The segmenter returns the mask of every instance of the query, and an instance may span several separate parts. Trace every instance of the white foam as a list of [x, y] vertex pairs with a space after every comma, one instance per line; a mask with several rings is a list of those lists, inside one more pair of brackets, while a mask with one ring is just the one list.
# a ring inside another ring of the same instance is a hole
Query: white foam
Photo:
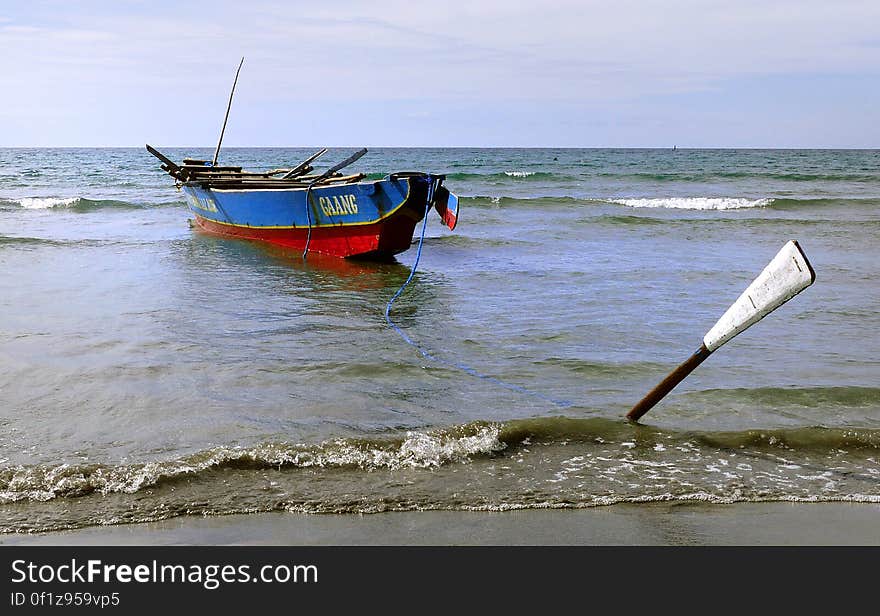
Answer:
[[14, 200], [22, 207], [28, 209], [47, 209], [57, 207], [67, 207], [80, 200], [76, 197], [69, 198], [47, 197], [30, 197]]
[[707, 210], [720, 210], [754, 208], [766, 207], [772, 203], [773, 199], [767, 198], [755, 199], [724, 197], [671, 197], [669, 198], [639, 198], [609, 199], [608, 202], [631, 207]]
[[264, 443], [252, 448], [220, 447], [182, 459], [159, 461], [130, 466], [94, 466], [80, 467], [64, 463], [53, 467], [19, 466], [0, 470], [0, 504], [24, 500], [45, 501], [64, 496], [78, 496], [96, 492], [103, 494], [118, 493], [134, 493], [167, 479], [196, 474], [231, 461], [248, 461], [275, 466], [289, 465], [302, 468], [355, 466], [367, 470], [413, 468], [435, 468], [451, 462], [466, 462], [473, 456], [503, 450], [508, 446], [499, 439], [501, 427], [498, 423], [481, 427], [471, 435], [419, 432], [409, 432], [398, 447], [369, 447], [355, 441], [340, 439], [314, 447]]
[[504, 174], [509, 177], [526, 177], [534, 175], [537, 172], [521, 171], [505, 171]]

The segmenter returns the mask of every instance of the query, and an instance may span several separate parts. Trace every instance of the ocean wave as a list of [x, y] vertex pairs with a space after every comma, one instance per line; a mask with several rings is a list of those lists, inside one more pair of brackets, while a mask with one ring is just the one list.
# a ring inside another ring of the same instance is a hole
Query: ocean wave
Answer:
[[649, 362], [631, 362], [627, 363], [592, 361], [569, 358], [552, 357], [535, 362], [539, 365], [565, 369], [581, 376], [606, 377], [613, 377], [620, 378], [630, 376], [640, 376], [646, 372], [662, 370], [665, 366], [664, 364]]
[[68, 246], [67, 242], [42, 238], [23, 236], [6, 236], [0, 235], [0, 246], [7, 245], [30, 246]]
[[778, 210], [791, 210], [805, 208], [818, 208], [825, 209], [846, 207], [847, 208], [866, 209], [874, 211], [880, 204], [880, 198], [773, 198], [769, 207]]
[[46, 209], [60, 207], [68, 207], [78, 202], [80, 198], [76, 197], [65, 198], [61, 197], [27, 197], [14, 200], [5, 200], [26, 209]]
[[501, 172], [490, 172], [482, 173], [470, 171], [453, 172], [446, 175], [449, 180], [467, 180], [532, 179], [553, 179], [563, 181], [575, 181], [588, 182], [596, 178], [602, 181], [622, 181], [642, 184], [647, 183], [708, 183], [729, 180], [743, 180], [752, 179], [764, 181], [776, 181], [789, 184], [796, 183], [848, 182], [860, 184], [877, 182], [880, 177], [876, 172], [868, 173], [832, 173], [828, 174], [816, 173], [734, 171], [736, 172], [650, 172], [624, 173], [613, 171], [593, 173], [572, 173], [570, 169], [561, 172], [519, 170], [514, 169]]
[[514, 197], [500, 196], [474, 196], [472, 197], [461, 197], [468, 205], [513, 207], [550, 205], [585, 206], [612, 205], [640, 208], [678, 209], [697, 210], [724, 210], [771, 207], [776, 200], [772, 198], [705, 197], [655, 197], [633, 198], [617, 198], [558, 196]]
[[743, 401], [763, 406], [783, 405], [814, 408], [839, 407], [880, 407], [880, 388], [860, 386], [831, 386], [833, 387], [778, 388], [772, 387], [750, 388], [714, 389], [683, 394], [689, 398], [710, 403], [734, 400]]
[[470, 248], [483, 248], [519, 245], [530, 243], [520, 239], [492, 237], [472, 237], [460, 234], [450, 234], [448, 235], [430, 237], [426, 237], [424, 241], [426, 245], [445, 246], [452, 246]]
[[784, 182], [822, 182], [845, 181], [861, 183], [879, 181], [877, 172], [861, 173], [800, 173], [788, 171], [775, 172], [771, 171], [737, 171], [691, 172], [683, 170], [676, 172], [653, 172], [623, 173], [612, 171], [596, 173], [596, 177], [644, 182], [711, 182], [716, 180], [735, 179], [745, 179], [776, 180]]
[[607, 199], [609, 203], [639, 208], [661, 208], [703, 210], [723, 210], [767, 207], [773, 203], [773, 199], [767, 198], [756, 199], [725, 197], [669, 197], [665, 198], [641, 198]]
[[855, 450], [866, 451], [870, 454], [880, 450], [880, 430], [872, 429], [840, 428], [812, 427], [764, 430], [751, 430], [739, 432], [697, 433], [692, 435], [696, 442], [718, 449], [760, 451], [781, 450], [803, 454], [823, 454], [844, 450], [851, 453]]
[[[625, 504], [671, 503], [697, 502], [716, 505], [729, 505], [741, 503], [767, 503], [780, 502], [803, 503], [830, 503], [834, 502], [855, 503], [880, 503], [880, 495], [866, 494], [851, 494], [840, 496], [828, 496], [824, 495], [806, 496], [787, 495], [765, 496], [744, 495], [738, 494], [722, 495], [701, 491], [681, 494], [667, 493], [654, 495], [634, 496], [596, 496], [590, 502], [578, 503], [546, 501], [542, 503], [507, 503], [466, 506], [459, 507], [464, 511], [487, 512], [497, 512], [520, 511], [536, 509], [587, 509]], [[291, 512], [309, 513], [303, 509], [294, 507], [287, 509]], [[438, 507], [436, 508], [422, 508], [418, 510], [441, 509], [452, 509]], [[395, 509], [395, 511], [405, 511], [417, 509]]]
[[505, 180], [521, 181], [542, 180], [572, 181], [582, 179], [572, 176], [540, 171], [512, 170], [507, 171], [487, 173], [457, 172], [447, 174], [447, 180], [456, 181], [469, 181], [474, 180], [478, 181]]
[[526, 197], [516, 197], [501, 195], [460, 195], [460, 199], [469, 207], [529, 207], [549, 205], [578, 207], [607, 205], [616, 206], [624, 206], [636, 209], [671, 209], [717, 211], [744, 209], [794, 210], [801, 209], [816, 209], [823, 210], [842, 209], [861, 210], [874, 213], [880, 205], [880, 198], [854, 198], [736, 197], [579, 197], [568, 195], [538, 195]]
[[[584, 218], [577, 221], [578, 223], [591, 224], [598, 222], [614, 225], [631, 226], [663, 225], [678, 222], [660, 218], [642, 215], [603, 215], [605, 216], [590, 217]], [[688, 222], [693, 225], [693, 220]]]
[[844, 449], [855, 449], [880, 452], [880, 429], [862, 428], [833, 428], [818, 426], [794, 428], [772, 428], [757, 430], [714, 432], [706, 431], [693, 431], [681, 432], [601, 418], [548, 417], [507, 421], [501, 424], [498, 439], [508, 451], [522, 444], [551, 444], [576, 442], [585, 443], [599, 442], [603, 443], [633, 441], [633, 447], [654, 448], [657, 442], [664, 442], [669, 447], [696, 441], [716, 449], [737, 449], [750, 448], [756, 451], [772, 449], [796, 450], [802, 453], [828, 454]]
[[546, 196], [524, 197], [495, 196], [485, 195], [477, 195], [475, 196], [459, 196], [460, 200], [464, 202], [468, 207], [529, 207], [547, 205], [565, 205], [569, 206], [578, 205], [594, 205], [601, 201], [596, 199], [581, 199], [570, 196]]
[[50, 466], [17, 466], [0, 469], [0, 504], [25, 500], [46, 501], [61, 497], [78, 497], [90, 494], [133, 493], [160, 484], [222, 468], [248, 469], [313, 468], [343, 468], [373, 471], [380, 469], [396, 470], [402, 468], [433, 468], [453, 462], [464, 462], [475, 456], [491, 454], [506, 447], [498, 438], [500, 426], [486, 423], [475, 423], [444, 430], [425, 432], [407, 432], [404, 438], [379, 440], [355, 439], [338, 439], [317, 445], [291, 445], [275, 443], [264, 443], [251, 448], [219, 447], [177, 459], [122, 466], [69, 464]]
[[24, 501], [40, 502], [98, 494], [132, 494], [189, 478], [206, 479], [213, 473], [225, 471], [304, 470], [363, 472], [414, 470], [430, 470], [457, 464], [469, 464], [480, 458], [513, 459], [537, 448], [578, 447], [583, 456], [595, 450], [599, 460], [609, 447], [624, 452], [643, 453], [681, 450], [689, 456], [696, 446], [706, 455], [735, 450], [741, 456], [770, 456], [782, 454], [799, 459], [807, 467], [812, 456], [837, 455], [845, 451], [851, 456], [872, 457], [880, 453], [880, 429], [811, 427], [719, 432], [675, 431], [604, 418], [584, 418], [555, 416], [497, 422], [479, 421], [443, 429], [407, 432], [401, 437], [340, 438], [313, 445], [268, 442], [249, 447], [217, 447], [179, 458], [142, 463], [117, 465], [98, 464], [19, 465], [0, 468], [0, 504]]
[[84, 212], [107, 209], [141, 209], [145, 207], [159, 207], [175, 205], [180, 205], [180, 201], [172, 201], [155, 204], [149, 204], [110, 199], [90, 199], [82, 197], [22, 197], [18, 198], [0, 198], [0, 209], [57, 210]]
[[787, 501], [806, 502], [880, 502], [880, 429], [813, 427], [755, 429], [740, 431], [684, 431], [634, 424], [621, 419], [552, 416], [496, 422], [474, 422], [443, 429], [415, 431], [368, 438], [339, 438], [314, 445], [265, 443], [244, 447], [220, 446], [178, 458], [135, 464], [54, 464], [0, 467], [0, 532], [31, 532], [94, 525], [152, 521], [183, 515], [206, 515], [276, 511], [340, 514], [430, 510], [489, 511], [540, 508], [578, 508], [628, 503], [699, 500], [714, 503]]

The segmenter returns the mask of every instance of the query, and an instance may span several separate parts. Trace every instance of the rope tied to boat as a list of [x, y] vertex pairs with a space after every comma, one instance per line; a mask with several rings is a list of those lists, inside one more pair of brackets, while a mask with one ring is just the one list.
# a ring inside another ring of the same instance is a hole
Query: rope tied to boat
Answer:
[[489, 382], [512, 391], [544, 400], [557, 406], [565, 408], [573, 406], [572, 402], [552, 397], [480, 372], [466, 364], [443, 359], [427, 351], [409, 337], [391, 318], [391, 312], [394, 302], [398, 299], [414, 278], [422, 253], [429, 212], [433, 204], [435, 190], [444, 177], [428, 173], [429, 183], [424, 215], [415, 259], [408, 277], [388, 302], [385, 309], [385, 319], [388, 325], [401, 336], [406, 343], [416, 349], [425, 359], [463, 372], [469, 375]]
[[305, 201], [308, 225], [307, 230], [307, 237], [305, 247], [301, 258], [305, 261], [309, 250], [312, 230], [312, 221], [311, 214], [312, 204], [310, 196], [314, 182], [308, 185], [306, 190]]

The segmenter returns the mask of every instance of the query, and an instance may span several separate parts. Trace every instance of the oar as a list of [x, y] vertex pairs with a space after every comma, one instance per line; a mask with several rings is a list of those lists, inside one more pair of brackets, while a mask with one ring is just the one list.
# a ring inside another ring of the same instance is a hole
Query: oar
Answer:
[[815, 279], [815, 272], [797, 242], [792, 240], [788, 242], [703, 338], [700, 348], [688, 359], [673, 371], [628, 412], [627, 418], [635, 422], [655, 405], [717, 349], [737, 335], [759, 321], [813, 283]]
[[309, 166], [313, 161], [328, 151], [328, 148], [323, 148], [286, 173], [281, 179], [290, 179], [305, 172], [306, 173], [311, 169]]

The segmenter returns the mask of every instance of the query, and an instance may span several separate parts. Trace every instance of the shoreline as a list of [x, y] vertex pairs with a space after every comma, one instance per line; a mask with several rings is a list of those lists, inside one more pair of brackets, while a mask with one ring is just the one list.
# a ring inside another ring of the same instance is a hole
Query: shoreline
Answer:
[[67, 546], [109, 545], [284, 545], [288, 546], [371, 545], [623, 545], [648, 546], [725, 545], [880, 545], [877, 522], [880, 517], [880, 503], [800, 503], [778, 502], [719, 505], [685, 502], [659, 503], [625, 504], [579, 509], [530, 509], [504, 512], [436, 511], [392, 512], [372, 514], [309, 514], [278, 512], [201, 517], [183, 516], [155, 522], [94, 527], [45, 533], [0, 535], [0, 545], [44, 545]]

